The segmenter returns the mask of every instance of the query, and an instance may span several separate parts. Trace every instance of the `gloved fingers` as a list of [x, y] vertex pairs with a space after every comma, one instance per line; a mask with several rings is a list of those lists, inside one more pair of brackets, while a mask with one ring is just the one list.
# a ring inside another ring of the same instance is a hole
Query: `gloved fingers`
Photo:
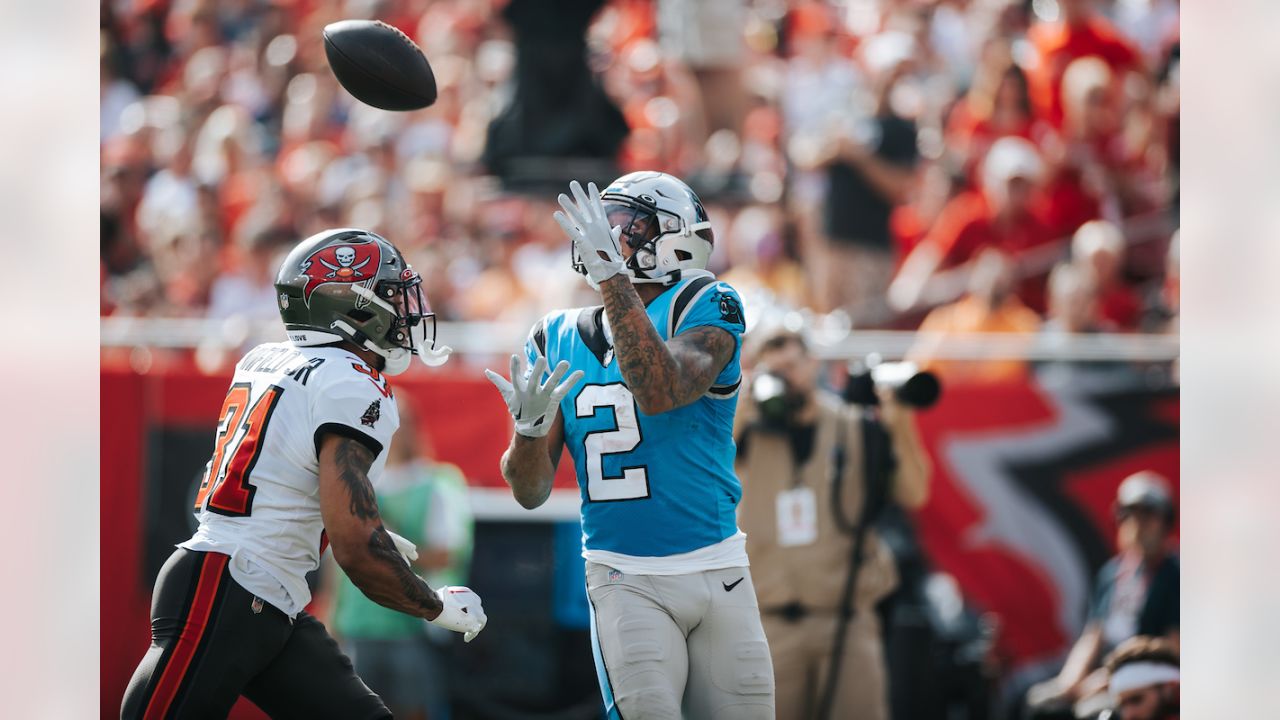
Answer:
[[522, 366], [525, 361], [522, 355], [518, 354], [512, 354], [510, 361], [510, 383], [516, 391], [523, 391], [527, 385], [523, 381], [523, 377]]
[[542, 356], [538, 356], [528, 377], [528, 387], [540, 390], [541, 386], [541, 378], [547, 369], [547, 362], [546, 358]]
[[555, 211], [552, 216], [557, 222], [568, 237], [574, 240], [581, 236], [582, 232], [580, 228], [574, 224], [566, 214], [562, 211]]
[[559, 403], [572, 388], [576, 384], [584, 377], [584, 371], [578, 370], [571, 374], [551, 392], [551, 406], [558, 407]]
[[607, 227], [606, 217], [601, 197], [595, 182], [589, 182], [588, 187], [588, 203], [587, 208], [595, 220], [599, 221], [602, 225]]
[[587, 226], [587, 219], [582, 212], [569, 197], [562, 193], [558, 195], [557, 200], [564, 212], [567, 216], [579, 230], [578, 234], [585, 233]]
[[406, 538], [388, 530], [388, 534], [391, 538], [398, 552], [409, 562], [418, 558], [418, 552], [414, 543]]
[[506, 400], [514, 391], [514, 389], [510, 382], [509, 382], [499, 374], [491, 370], [486, 368], [485, 375], [489, 380], [499, 391]]
[[584, 220], [589, 223], [594, 220], [591, 203], [581, 185], [578, 181], [574, 180], [570, 185], [571, 192], [577, 202], [576, 206], [580, 214], [584, 215]]
[[545, 382], [540, 385], [539, 389], [540, 393], [545, 394], [550, 389], [555, 389], [563, 376], [568, 372], [569, 366], [567, 361], [562, 360], [557, 365]]

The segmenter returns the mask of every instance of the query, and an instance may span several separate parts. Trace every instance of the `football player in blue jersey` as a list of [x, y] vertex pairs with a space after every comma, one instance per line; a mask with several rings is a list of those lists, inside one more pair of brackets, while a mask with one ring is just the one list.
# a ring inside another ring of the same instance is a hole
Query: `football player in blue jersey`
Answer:
[[735, 513], [742, 489], [733, 469], [735, 451], [732, 430], [740, 378], [739, 356], [744, 322], [739, 294], [705, 270], [714, 239], [707, 214], [696, 194], [681, 180], [660, 172], [637, 172], [620, 177], [601, 192], [574, 182], [554, 216], [572, 241], [574, 266], [603, 297], [600, 306], [550, 312], [534, 325], [523, 354], [512, 356], [510, 381], [489, 370], [486, 374], [500, 390], [515, 421], [515, 431], [500, 467], [518, 502], [530, 509], [546, 501], [562, 449], [568, 448], [577, 473], [597, 672], [610, 718], [773, 718], [773, 669]]

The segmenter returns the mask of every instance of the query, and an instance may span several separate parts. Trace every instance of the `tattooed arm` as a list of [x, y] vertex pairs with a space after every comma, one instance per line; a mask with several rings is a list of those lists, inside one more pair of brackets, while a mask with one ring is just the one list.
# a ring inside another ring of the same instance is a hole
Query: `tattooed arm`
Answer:
[[441, 600], [425, 582], [415, 575], [397, 550], [381, 520], [374, 491], [367, 475], [376, 457], [364, 444], [345, 436], [329, 433], [321, 441], [319, 458], [320, 502], [324, 525], [332, 547], [335, 559], [355, 585], [368, 597], [383, 606], [411, 615], [431, 620], [436, 618], [442, 610]]
[[600, 287], [614, 340], [615, 352], [622, 374], [641, 411], [650, 416], [690, 404], [707, 392], [733, 355], [737, 342], [728, 331], [717, 327], [703, 326], [692, 328], [664, 343], [646, 312], [644, 304], [630, 280], [622, 274], [601, 282]]

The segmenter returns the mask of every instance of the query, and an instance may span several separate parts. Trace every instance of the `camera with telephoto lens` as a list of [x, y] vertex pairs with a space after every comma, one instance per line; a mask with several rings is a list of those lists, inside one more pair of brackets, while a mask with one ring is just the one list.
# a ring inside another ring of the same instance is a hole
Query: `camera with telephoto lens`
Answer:
[[788, 427], [794, 414], [804, 406], [805, 396], [793, 391], [786, 379], [774, 373], [763, 372], [756, 375], [751, 384], [751, 397], [758, 407], [762, 425], [768, 428], [781, 430]]
[[845, 401], [852, 404], [871, 406], [880, 404], [875, 388], [882, 387], [891, 390], [898, 401], [904, 405], [919, 409], [930, 407], [936, 403], [941, 393], [941, 385], [936, 375], [928, 371], [920, 371], [914, 362], [894, 362], [865, 365], [851, 365], [843, 396]]

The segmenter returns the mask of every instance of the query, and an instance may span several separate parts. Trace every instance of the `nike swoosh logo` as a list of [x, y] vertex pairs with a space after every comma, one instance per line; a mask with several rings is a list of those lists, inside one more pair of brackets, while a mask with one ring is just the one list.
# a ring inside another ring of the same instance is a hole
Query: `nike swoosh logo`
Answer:
[[740, 578], [732, 583], [724, 583], [722, 580], [722, 584], [726, 592], [732, 591], [733, 589], [745, 579], [745, 576]]

